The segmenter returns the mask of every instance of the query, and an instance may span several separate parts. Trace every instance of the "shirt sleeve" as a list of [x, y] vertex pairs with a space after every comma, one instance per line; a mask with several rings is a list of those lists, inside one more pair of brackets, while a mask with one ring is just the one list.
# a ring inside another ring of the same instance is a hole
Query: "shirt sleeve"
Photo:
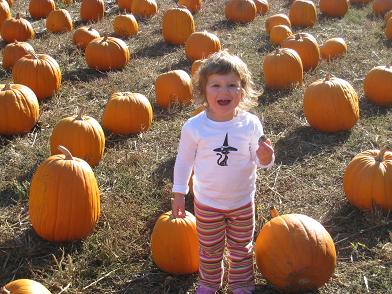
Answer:
[[264, 133], [263, 127], [259, 119], [256, 116], [255, 123], [255, 127], [254, 134], [251, 140], [251, 146], [252, 158], [254, 158], [256, 165], [261, 168], [267, 169], [273, 166], [275, 159], [275, 154], [272, 155], [272, 159], [271, 162], [266, 165], [261, 164], [257, 155], [256, 156], [256, 151], [259, 147], [258, 143], [259, 139]]
[[188, 184], [193, 168], [197, 147], [197, 141], [190, 126], [185, 124], [182, 129], [174, 168], [173, 184], [172, 191], [178, 193], [187, 194], [189, 190]]

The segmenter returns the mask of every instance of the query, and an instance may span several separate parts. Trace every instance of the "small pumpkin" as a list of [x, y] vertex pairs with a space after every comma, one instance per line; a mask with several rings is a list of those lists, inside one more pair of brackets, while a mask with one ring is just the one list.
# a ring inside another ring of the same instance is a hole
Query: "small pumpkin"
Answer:
[[170, 104], [175, 102], [182, 103], [190, 103], [192, 98], [192, 84], [190, 76], [185, 71], [181, 70], [173, 70], [159, 75], [156, 80], [155, 83], [156, 101], [159, 106], [165, 109], [169, 107]]
[[105, 9], [105, 5], [103, 0], [82, 0], [82, 2], [80, 8], [80, 17], [82, 21], [87, 22], [96, 22], [101, 20], [104, 16]]
[[188, 38], [185, 43], [185, 52], [187, 59], [193, 62], [194, 60], [207, 58], [211, 54], [217, 52], [221, 50], [221, 44], [218, 36], [212, 33], [205, 31], [201, 31], [199, 32], [195, 32], [191, 34]]
[[319, 3], [319, 8], [322, 14], [332, 17], [344, 17], [348, 10], [349, 6], [349, 0], [320, 0]]
[[344, 39], [339, 37], [335, 37], [337, 38], [331, 38], [324, 42], [325, 43], [320, 46], [320, 53], [322, 58], [327, 60], [329, 61], [336, 58], [340, 57], [346, 54], [347, 52], [347, 45]]
[[264, 79], [266, 87], [273, 89], [285, 89], [290, 88], [298, 84], [302, 84], [303, 80], [303, 68], [301, 58], [295, 50], [288, 48], [278, 48], [270, 53], [264, 56], [262, 68], [263, 68]]
[[164, 14], [162, 22], [162, 34], [165, 42], [171, 44], [176, 45], [180, 45], [184, 44], [191, 34], [195, 32], [195, 26], [194, 19], [192, 15], [188, 9], [180, 7], [176, 8], [171, 8], [167, 10]]
[[192, 64], [191, 68], [191, 72], [192, 76], [196, 74], [196, 73], [200, 67], [205, 61], [205, 59], [200, 59], [202, 60], [195, 60]]
[[366, 75], [364, 81], [364, 93], [366, 98], [370, 101], [376, 104], [384, 106], [392, 104], [392, 66], [377, 66], [372, 68]]
[[271, 214], [276, 215], [263, 226], [257, 237], [255, 247], [256, 263], [258, 268], [266, 280], [283, 292], [287, 292], [304, 293], [311, 290], [315, 290], [325, 284], [331, 278], [336, 266], [336, 251], [334, 242], [327, 230], [319, 222], [308, 216], [301, 214], [289, 214], [279, 215], [276, 210], [271, 209]]
[[170, 210], [169, 212], [164, 213], [159, 217], [154, 226], [151, 237], [151, 248], [152, 258], [155, 264], [163, 271], [174, 274], [189, 274], [197, 272], [199, 265], [199, 247], [196, 226], [196, 219], [190, 212], [185, 211], [185, 218], [175, 218]]
[[117, 0], [117, 4], [121, 11], [122, 10], [126, 10], [127, 12], [131, 12], [131, 9], [133, 0]]
[[104, 128], [114, 133], [126, 135], [131, 134], [137, 134], [148, 131], [150, 129], [153, 119], [153, 112], [151, 104], [146, 96], [139, 93], [125, 92], [114, 92], [111, 96], [103, 111], [102, 124]]
[[99, 32], [91, 27], [83, 26], [76, 29], [73, 34], [73, 43], [78, 47], [84, 50], [87, 47], [88, 43], [96, 38], [99, 38], [100, 36]]
[[91, 68], [103, 71], [115, 70], [124, 68], [128, 63], [130, 59], [130, 52], [128, 47], [126, 43], [122, 40], [118, 38], [105, 36], [104, 37], [94, 38], [87, 46], [85, 52], [85, 57], [87, 65]]
[[289, 18], [292, 26], [307, 27], [313, 27], [317, 20], [317, 16], [316, 7], [312, 0], [295, 0], [291, 5], [289, 11]]
[[17, 41], [26, 41], [30, 39], [35, 39], [35, 33], [33, 28], [31, 24], [27, 19], [21, 18], [19, 12], [15, 18], [11, 18], [6, 20], [2, 23], [1, 30], [1, 36], [6, 43]]
[[118, 15], [114, 18], [113, 22], [113, 26], [114, 32], [118, 35], [122, 37], [128, 37], [132, 36], [137, 35], [139, 28], [138, 22], [137, 21], [133, 14], [125, 14], [123, 15]]
[[46, 27], [49, 32], [56, 33], [70, 32], [73, 28], [73, 22], [71, 16], [67, 10], [63, 9], [56, 9], [52, 11], [51, 11], [48, 16], [46, 20]]
[[9, 6], [7, 2], [5, 1], [0, 1], [0, 33], [4, 21], [10, 19], [11, 19], [11, 11]]
[[374, 0], [373, 2], [372, 9], [374, 14], [378, 16], [384, 16], [388, 11], [392, 9], [392, 1], [388, 0]]
[[158, 8], [157, 4], [155, 0], [132, 0], [131, 12], [135, 15], [140, 17], [147, 18], [151, 17], [157, 14]]
[[224, 9], [225, 16], [228, 21], [242, 23], [248, 23], [254, 20], [257, 14], [257, 9], [255, 4], [253, 0], [228, 0], [225, 5], [225, 11]]
[[[60, 68], [56, 60], [47, 54], [37, 54], [33, 52], [30, 52], [18, 60], [14, 65], [12, 69], [12, 75], [14, 83], [22, 84], [28, 86], [36, 95], [39, 100], [41, 100], [53, 96], [59, 89], [61, 85], [62, 76]], [[43, 84], [42, 81], [46, 81]]]
[[362, 210], [368, 210], [372, 209], [374, 205], [386, 210], [392, 210], [392, 152], [385, 149], [379, 150], [374, 149], [361, 152], [354, 157], [347, 166], [344, 173], [343, 182], [343, 186], [344, 192], [349, 202], [356, 207]]
[[279, 14], [275, 14], [273, 15], [268, 17], [265, 22], [265, 27], [267, 35], [269, 35], [271, 28], [276, 25], [285, 25], [291, 28], [291, 23], [289, 17], [286, 15], [281, 13]]
[[310, 126], [323, 132], [337, 132], [351, 129], [355, 124], [359, 118], [359, 100], [356, 92], [349, 82], [332, 76], [328, 74], [324, 79], [319, 79], [312, 83], [305, 89], [304, 96], [304, 114]]
[[276, 25], [271, 28], [269, 36], [270, 40], [271, 43], [275, 45], [281, 45], [284, 40], [293, 35], [291, 28], [286, 25]]
[[81, 108], [78, 114], [74, 116], [66, 117], [57, 122], [52, 131], [50, 138], [50, 150], [52, 155], [62, 153], [56, 148], [60, 145], [66, 147], [73, 155], [86, 161], [91, 166], [97, 166], [103, 156], [105, 145], [105, 135], [101, 126], [94, 118], [83, 114], [83, 108]]
[[5, 135], [10, 135], [21, 134], [29, 132], [37, 122], [39, 117], [39, 106], [37, 97], [32, 90], [25, 86], [18, 84], [8, 84], [4, 85], [0, 85], [0, 134]]
[[257, 14], [265, 15], [269, 10], [269, 4], [267, 0], [254, 0], [256, 6]]
[[29, 43], [25, 42], [21, 42], [15, 41], [15, 42], [7, 44], [2, 52], [3, 58], [2, 64], [3, 68], [7, 70], [12, 69], [12, 68], [16, 61], [20, 59], [22, 57], [30, 52], [34, 52], [33, 48]]
[[201, 9], [203, 1], [201, 0], [179, 0], [178, 3], [181, 7], [181, 5], [187, 7], [187, 8], [192, 14], [197, 13]]
[[62, 154], [53, 155], [48, 158], [39, 165], [32, 178], [29, 193], [29, 215], [32, 226], [36, 233], [45, 240], [59, 242], [79, 240], [89, 235], [94, 228], [98, 220], [100, 213], [100, 194], [95, 176], [91, 168], [87, 162], [79, 158], [75, 157], [63, 146], [58, 146]]
[[17, 279], [6, 284], [4, 287], [0, 288], [0, 293], [5, 294], [51, 294], [51, 293], [45, 286], [38, 282], [30, 279]]
[[54, 0], [30, 0], [28, 9], [30, 14], [32, 18], [37, 19], [46, 18], [49, 14], [52, 11], [56, 9]]

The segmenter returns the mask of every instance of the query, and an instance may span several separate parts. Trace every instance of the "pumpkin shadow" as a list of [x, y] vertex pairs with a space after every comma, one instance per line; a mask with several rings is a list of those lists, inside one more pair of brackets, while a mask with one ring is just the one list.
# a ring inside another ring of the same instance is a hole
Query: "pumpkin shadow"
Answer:
[[305, 158], [312, 157], [326, 150], [336, 148], [348, 140], [351, 132], [349, 131], [334, 133], [323, 133], [308, 126], [304, 126], [296, 129], [284, 137], [280, 139], [275, 143], [276, 157], [276, 162], [279, 162], [285, 165], [291, 165], [297, 162], [302, 162]]
[[[267, 106], [268, 105], [273, 104], [279, 100], [280, 100], [291, 95], [295, 89], [295, 86], [294, 88], [284, 89], [278, 90], [280, 89], [274, 90], [275, 89], [264, 88], [263, 94], [259, 96], [258, 99], [259, 104]], [[263, 85], [265, 85], [264, 79], [263, 81]]]
[[359, 102], [360, 106], [359, 107], [361, 111], [360, 113], [360, 117], [364, 118], [377, 117], [384, 117], [391, 113], [392, 109], [391, 105], [387, 106], [381, 106], [373, 103], [369, 101], [366, 97], [362, 97]]
[[222, 19], [224, 20], [220, 20], [212, 24], [209, 29], [210, 32], [216, 31], [220, 33], [222, 33], [222, 31], [234, 30], [235, 29], [238, 27], [242, 26], [246, 26], [250, 23], [237, 23], [229, 21], [226, 19]]
[[262, 46], [256, 51], [264, 55], [272, 52], [278, 47], [274, 45], [270, 42], [269, 36], [265, 33], [264, 32], [261, 36], [260, 41], [259, 39], [258, 44], [262, 44]]
[[162, 40], [158, 42], [151, 45], [149, 45], [139, 49], [133, 53], [134, 58], [136, 59], [143, 58], [147, 58], [160, 57], [178, 50], [178, 46], [175, 46], [167, 43]]
[[385, 36], [383, 40], [385, 46], [388, 48], [392, 48], [392, 40], [385, 39]]
[[97, 79], [106, 78], [108, 75], [108, 73], [89, 68], [77, 68], [79, 69], [68, 71], [66, 71], [63, 75], [63, 79], [67, 81], [85, 82], [89, 82]]
[[178, 62], [174, 63], [168, 63], [166, 67], [164, 68], [160, 68], [158, 72], [159, 73], [164, 73], [168, 71], [181, 69], [188, 73], [191, 78], [190, 68], [191, 68], [190, 62], [189, 60], [185, 58], [181, 58]]
[[376, 247], [379, 243], [384, 244], [390, 241], [389, 236], [391, 217], [387, 213], [376, 208], [371, 211], [362, 211], [353, 206], [347, 200], [343, 200], [335, 205], [334, 205], [330, 212], [322, 222], [323, 226], [327, 229], [334, 241], [339, 258], [348, 259], [352, 257], [356, 258], [355, 254], [360, 254], [355, 249], [355, 244], [362, 244], [369, 249]]
[[123, 135], [114, 133], [106, 129], [104, 129], [105, 137], [105, 149], [109, 150], [111, 149], [124, 148], [124, 146], [128, 140], [137, 138], [139, 134], [133, 134]]
[[[25, 278], [31, 276], [32, 266], [35, 270], [43, 272], [47, 270], [49, 264], [52, 264], [54, 257], [58, 260], [67, 256], [68, 254], [72, 256], [83, 250], [83, 241], [77, 241], [69, 243], [58, 243], [47, 241], [39, 237], [28, 223], [23, 224], [23, 226], [27, 226], [14, 239], [6, 240], [0, 244], [0, 248], [2, 248], [2, 253], [0, 256], [0, 262], [3, 266], [0, 275], [0, 284], [3, 285], [11, 280], [21, 278]], [[26, 221], [23, 217], [22, 222]]]

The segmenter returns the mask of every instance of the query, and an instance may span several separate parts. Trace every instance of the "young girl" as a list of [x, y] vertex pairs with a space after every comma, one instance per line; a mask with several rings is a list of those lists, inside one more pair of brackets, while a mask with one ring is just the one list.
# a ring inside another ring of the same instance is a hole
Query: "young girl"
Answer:
[[222, 286], [223, 270], [223, 256], [225, 244], [227, 244], [229, 262], [228, 279], [229, 286], [234, 294], [253, 293], [254, 289], [253, 256], [253, 242], [255, 223], [255, 214], [254, 199], [257, 167], [268, 168], [274, 163], [274, 152], [270, 140], [265, 138], [260, 120], [254, 115], [243, 109], [251, 104], [257, 94], [253, 87], [250, 73], [245, 63], [238, 57], [230, 54], [226, 51], [221, 51], [212, 55], [201, 66], [195, 79], [195, 87], [198, 91], [200, 100], [206, 105], [206, 110], [191, 118], [183, 125], [174, 170], [172, 210], [175, 217], [185, 217], [185, 196], [188, 191], [188, 182], [193, 169], [194, 208], [200, 247], [199, 283], [196, 294], [213, 294]]

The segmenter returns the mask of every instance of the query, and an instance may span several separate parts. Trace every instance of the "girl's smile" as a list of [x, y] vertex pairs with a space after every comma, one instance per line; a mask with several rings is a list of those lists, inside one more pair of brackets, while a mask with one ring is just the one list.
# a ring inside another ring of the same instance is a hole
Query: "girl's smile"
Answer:
[[243, 93], [241, 85], [241, 81], [238, 75], [234, 73], [230, 73], [226, 74], [213, 74], [209, 76], [207, 81], [206, 88], [206, 99], [208, 103], [207, 116], [211, 119], [217, 121], [227, 121], [232, 119], [236, 115], [237, 107], [243, 97]]

